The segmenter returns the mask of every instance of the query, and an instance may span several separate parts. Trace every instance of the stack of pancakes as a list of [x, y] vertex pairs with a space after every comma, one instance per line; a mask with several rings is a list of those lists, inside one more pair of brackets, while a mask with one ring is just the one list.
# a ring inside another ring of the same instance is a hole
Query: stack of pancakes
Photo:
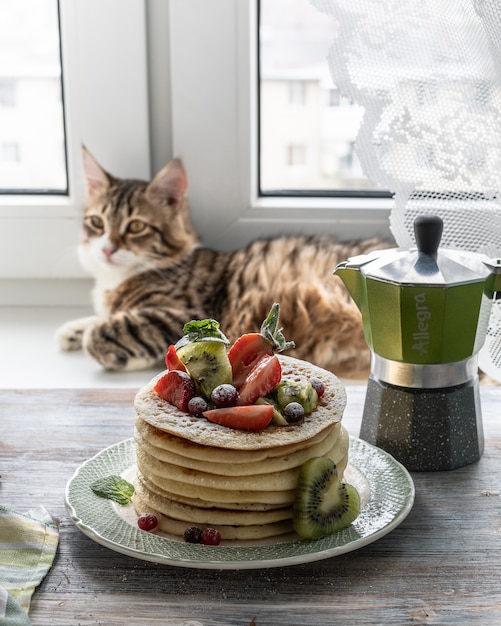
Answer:
[[292, 508], [300, 467], [311, 457], [328, 456], [336, 463], [341, 478], [348, 461], [349, 435], [340, 422], [347, 398], [343, 386], [334, 375], [303, 361], [281, 356], [282, 378], [289, 380], [319, 378], [325, 383], [326, 391], [317, 408], [299, 424], [284, 426], [268, 426], [265, 430], [254, 432], [232, 429], [182, 412], [160, 398], [153, 389], [161, 373], [139, 392], [135, 401], [136, 413], [135, 436], [137, 444], [137, 472], [133, 501], [137, 514], [152, 513], [158, 517], [160, 530], [181, 536], [188, 526], [214, 527], [219, 530], [223, 539], [261, 539], [292, 532]]

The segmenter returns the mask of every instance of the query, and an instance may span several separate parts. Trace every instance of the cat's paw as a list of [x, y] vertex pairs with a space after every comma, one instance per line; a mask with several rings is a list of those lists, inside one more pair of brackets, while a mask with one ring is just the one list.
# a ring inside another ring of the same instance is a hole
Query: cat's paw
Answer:
[[58, 329], [56, 333], [56, 340], [61, 350], [66, 351], [70, 351], [81, 350], [83, 343], [83, 335], [86, 329], [88, 328], [98, 320], [97, 316], [88, 316], [90, 317], [81, 318], [67, 322]]
[[145, 369], [158, 363], [158, 358], [148, 354], [136, 354], [137, 348], [134, 341], [116, 320], [103, 320], [91, 326], [84, 332], [83, 345], [85, 352], [95, 359], [105, 370], [122, 372]]

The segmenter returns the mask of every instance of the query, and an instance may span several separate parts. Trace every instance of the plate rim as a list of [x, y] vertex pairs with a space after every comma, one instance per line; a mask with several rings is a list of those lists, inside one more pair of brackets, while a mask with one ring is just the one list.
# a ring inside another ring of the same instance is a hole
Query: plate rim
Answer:
[[[221, 554], [221, 547], [195, 545], [141, 530], [131, 525], [117, 513], [112, 502], [94, 495], [90, 489], [91, 480], [84, 476], [86, 472], [94, 470], [94, 466], [104, 459], [114, 468], [107, 472], [121, 474], [135, 463], [135, 442], [133, 437], [122, 440], [104, 448], [78, 466], [66, 484], [64, 498], [65, 507], [75, 526], [85, 535], [97, 543], [116, 552], [142, 560], [167, 565], [200, 569], [260, 569], [296, 565], [322, 560], [357, 550], [376, 541], [388, 534], [404, 521], [413, 507], [415, 496], [415, 488], [413, 480], [407, 469], [389, 453], [359, 438], [349, 435], [350, 457], [356, 457], [359, 450], [370, 451], [372, 456], [392, 470], [396, 481], [397, 474], [404, 481], [407, 489], [400, 507], [389, 521], [375, 531], [347, 541], [341, 545], [329, 545], [329, 537], [318, 540], [298, 540], [290, 541], [278, 540], [270, 544], [224, 545], [225, 552], [244, 553], [250, 549], [257, 550], [261, 548], [286, 544], [291, 547], [306, 546], [308, 550], [297, 554], [252, 560], [234, 559], [218, 559], [216, 555]], [[128, 542], [118, 541], [93, 527], [78, 501], [72, 495], [73, 488], [82, 481], [88, 485], [89, 497], [95, 498], [95, 504], [101, 512], [111, 514], [121, 529], [127, 531], [123, 535], [128, 536]], [[370, 502], [380, 479], [378, 474], [367, 477], [367, 468], [361, 468], [350, 458], [350, 465], [364, 476], [370, 487]], [[197, 553], [193, 558], [183, 558], [170, 554], [168, 550], [172, 543], [183, 544], [183, 549]], [[154, 544], [159, 543], [166, 551], [147, 551], [133, 544], [143, 545], [138, 539], [146, 534]], [[106, 458], [117, 454], [119, 458]], [[92, 481], [100, 476], [94, 475]]]

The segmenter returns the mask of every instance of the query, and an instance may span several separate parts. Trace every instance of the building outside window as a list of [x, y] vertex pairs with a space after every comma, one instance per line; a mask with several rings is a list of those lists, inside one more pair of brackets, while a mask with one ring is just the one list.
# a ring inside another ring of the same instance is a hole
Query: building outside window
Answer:
[[[332, 82], [327, 62], [327, 52], [338, 25], [304, 0], [260, 0], [259, 46], [260, 60], [259, 70], [260, 90], [260, 192], [264, 194], [273, 193], [277, 190], [306, 193], [310, 191], [343, 194], [347, 189], [351, 192], [374, 190], [375, 186], [364, 175], [359, 162], [354, 155], [354, 141], [360, 126], [363, 110], [342, 97]], [[291, 172], [291, 143], [304, 145], [302, 170]], [[280, 158], [280, 153], [288, 157]]]

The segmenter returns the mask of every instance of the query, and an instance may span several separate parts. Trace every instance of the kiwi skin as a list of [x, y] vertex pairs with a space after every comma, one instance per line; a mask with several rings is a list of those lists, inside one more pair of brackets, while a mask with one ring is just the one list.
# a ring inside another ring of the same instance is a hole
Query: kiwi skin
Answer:
[[298, 535], [305, 539], [318, 539], [335, 533], [347, 527], [356, 519], [360, 512], [360, 498], [358, 492], [353, 486], [340, 481], [335, 463], [327, 457], [316, 457], [307, 461], [300, 470], [293, 509], [294, 513], [294, 528]]

